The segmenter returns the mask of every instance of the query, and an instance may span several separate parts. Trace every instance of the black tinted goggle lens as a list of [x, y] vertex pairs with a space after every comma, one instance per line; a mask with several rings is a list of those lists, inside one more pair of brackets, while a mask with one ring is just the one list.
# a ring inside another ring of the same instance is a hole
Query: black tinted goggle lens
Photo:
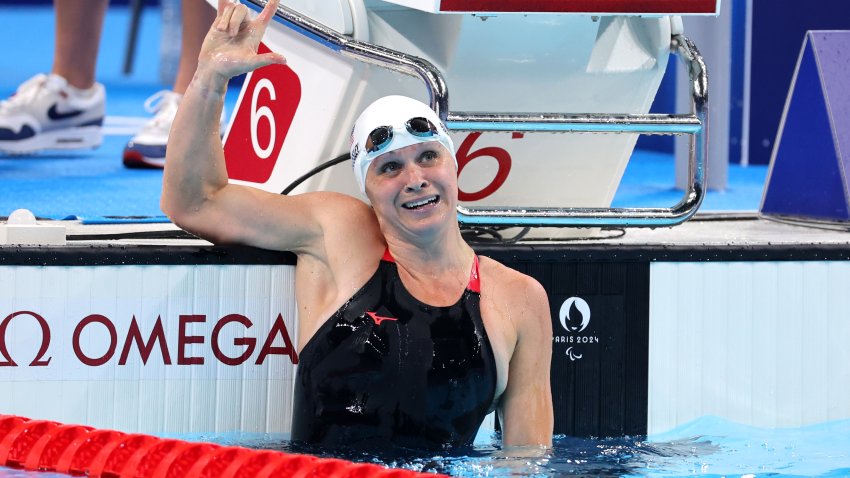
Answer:
[[408, 131], [412, 134], [418, 136], [429, 136], [437, 134], [436, 128], [428, 119], [421, 117], [415, 117], [407, 121], [405, 125]]
[[391, 126], [382, 126], [377, 128], [376, 128], [368, 135], [366, 143], [366, 150], [370, 153], [378, 151], [386, 145], [391, 139], [393, 134]]

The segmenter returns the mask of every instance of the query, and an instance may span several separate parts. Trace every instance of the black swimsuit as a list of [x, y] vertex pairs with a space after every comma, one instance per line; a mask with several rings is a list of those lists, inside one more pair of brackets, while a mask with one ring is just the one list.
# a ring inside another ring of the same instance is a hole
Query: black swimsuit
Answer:
[[301, 352], [296, 376], [292, 433], [293, 440], [327, 446], [376, 449], [397, 447], [433, 449], [471, 444], [494, 399], [496, 380], [495, 361], [480, 314], [480, 295], [477, 256], [474, 261], [469, 284], [456, 304], [445, 307], [433, 307], [418, 301], [403, 286], [394, 260], [387, 250], [371, 279], [318, 330]]

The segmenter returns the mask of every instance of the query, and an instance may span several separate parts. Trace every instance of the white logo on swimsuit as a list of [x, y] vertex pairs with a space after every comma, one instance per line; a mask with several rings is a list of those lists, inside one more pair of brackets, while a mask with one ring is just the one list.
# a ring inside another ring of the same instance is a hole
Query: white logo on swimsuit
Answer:
[[[571, 333], [580, 333], [585, 330], [589, 323], [591, 314], [589, 306], [586, 301], [578, 297], [571, 297], [563, 302], [559, 312], [560, 321], [564, 329]], [[568, 320], [572, 318], [571, 312], [574, 308], [581, 316], [581, 322], [580, 326], [576, 326], [568, 325]]]

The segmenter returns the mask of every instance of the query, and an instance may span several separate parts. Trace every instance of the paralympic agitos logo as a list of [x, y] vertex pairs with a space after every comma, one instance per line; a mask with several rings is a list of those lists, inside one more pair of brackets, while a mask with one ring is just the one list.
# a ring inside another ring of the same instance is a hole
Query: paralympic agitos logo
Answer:
[[[191, 335], [188, 329], [191, 324], [208, 322], [206, 315], [179, 315], [177, 324], [176, 362], [172, 358], [172, 351], [169, 347], [161, 316], [157, 316], [150, 333], [144, 336], [134, 314], [127, 330], [120, 337], [114, 321], [101, 314], [89, 314], [76, 324], [71, 337], [71, 343], [74, 355], [83, 364], [94, 367], [102, 366], [113, 360], [120, 344], [121, 350], [116, 364], [125, 366], [131, 354], [138, 354], [143, 364], [147, 364], [155, 347], [159, 348], [159, 354], [164, 365], [205, 365], [205, 356], [189, 356], [188, 345], [207, 343], [205, 335]], [[10, 354], [7, 342], [7, 331], [12, 321], [34, 319], [41, 331], [41, 341], [34, 358], [28, 365], [32, 367], [45, 367], [51, 363], [50, 348], [53, 338], [49, 322], [37, 312], [21, 310], [7, 315], [0, 323], [0, 367], [18, 367], [19, 365]], [[216, 321], [209, 338], [209, 345], [216, 360], [226, 365], [235, 366], [243, 364], [252, 358], [257, 348], [258, 339], [254, 337], [237, 337], [232, 339], [233, 346], [242, 348], [241, 354], [234, 356], [226, 355], [222, 349], [222, 331], [225, 326], [237, 324], [247, 330], [255, 326], [250, 319], [240, 314], [228, 314]], [[298, 358], [282, 316], [278, 314], [271, 326], [254, 361], [254, 365], [262, 365], [270, 355], [288, 356], [292, 364], [298, 364]], [[90, 327], [101, 327], [108, 335], [108, 346], [106, 352], [95, 354], [84, 350], [81, 338], [85, 330]], [[279, 340], [283, 342], [283, 346], [274, 344]]]

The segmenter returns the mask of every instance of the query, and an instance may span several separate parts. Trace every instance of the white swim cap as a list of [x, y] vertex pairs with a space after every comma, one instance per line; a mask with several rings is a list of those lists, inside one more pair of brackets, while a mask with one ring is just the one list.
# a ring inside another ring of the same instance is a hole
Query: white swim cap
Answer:
[[448, 150], [457, 165], [453, 143], [445, 126], [434, 111], [427, 105], [411, 98], [402, 96], [386, 96], [375, 101], [362, 112], [356, 121], [351, 136], [351, 155], [355, 176], [361, 191], [365, 193], [365, 180], [368, 169], [372, 161], [382, 154], [415, 144], [432, 141], [438, 141]]

